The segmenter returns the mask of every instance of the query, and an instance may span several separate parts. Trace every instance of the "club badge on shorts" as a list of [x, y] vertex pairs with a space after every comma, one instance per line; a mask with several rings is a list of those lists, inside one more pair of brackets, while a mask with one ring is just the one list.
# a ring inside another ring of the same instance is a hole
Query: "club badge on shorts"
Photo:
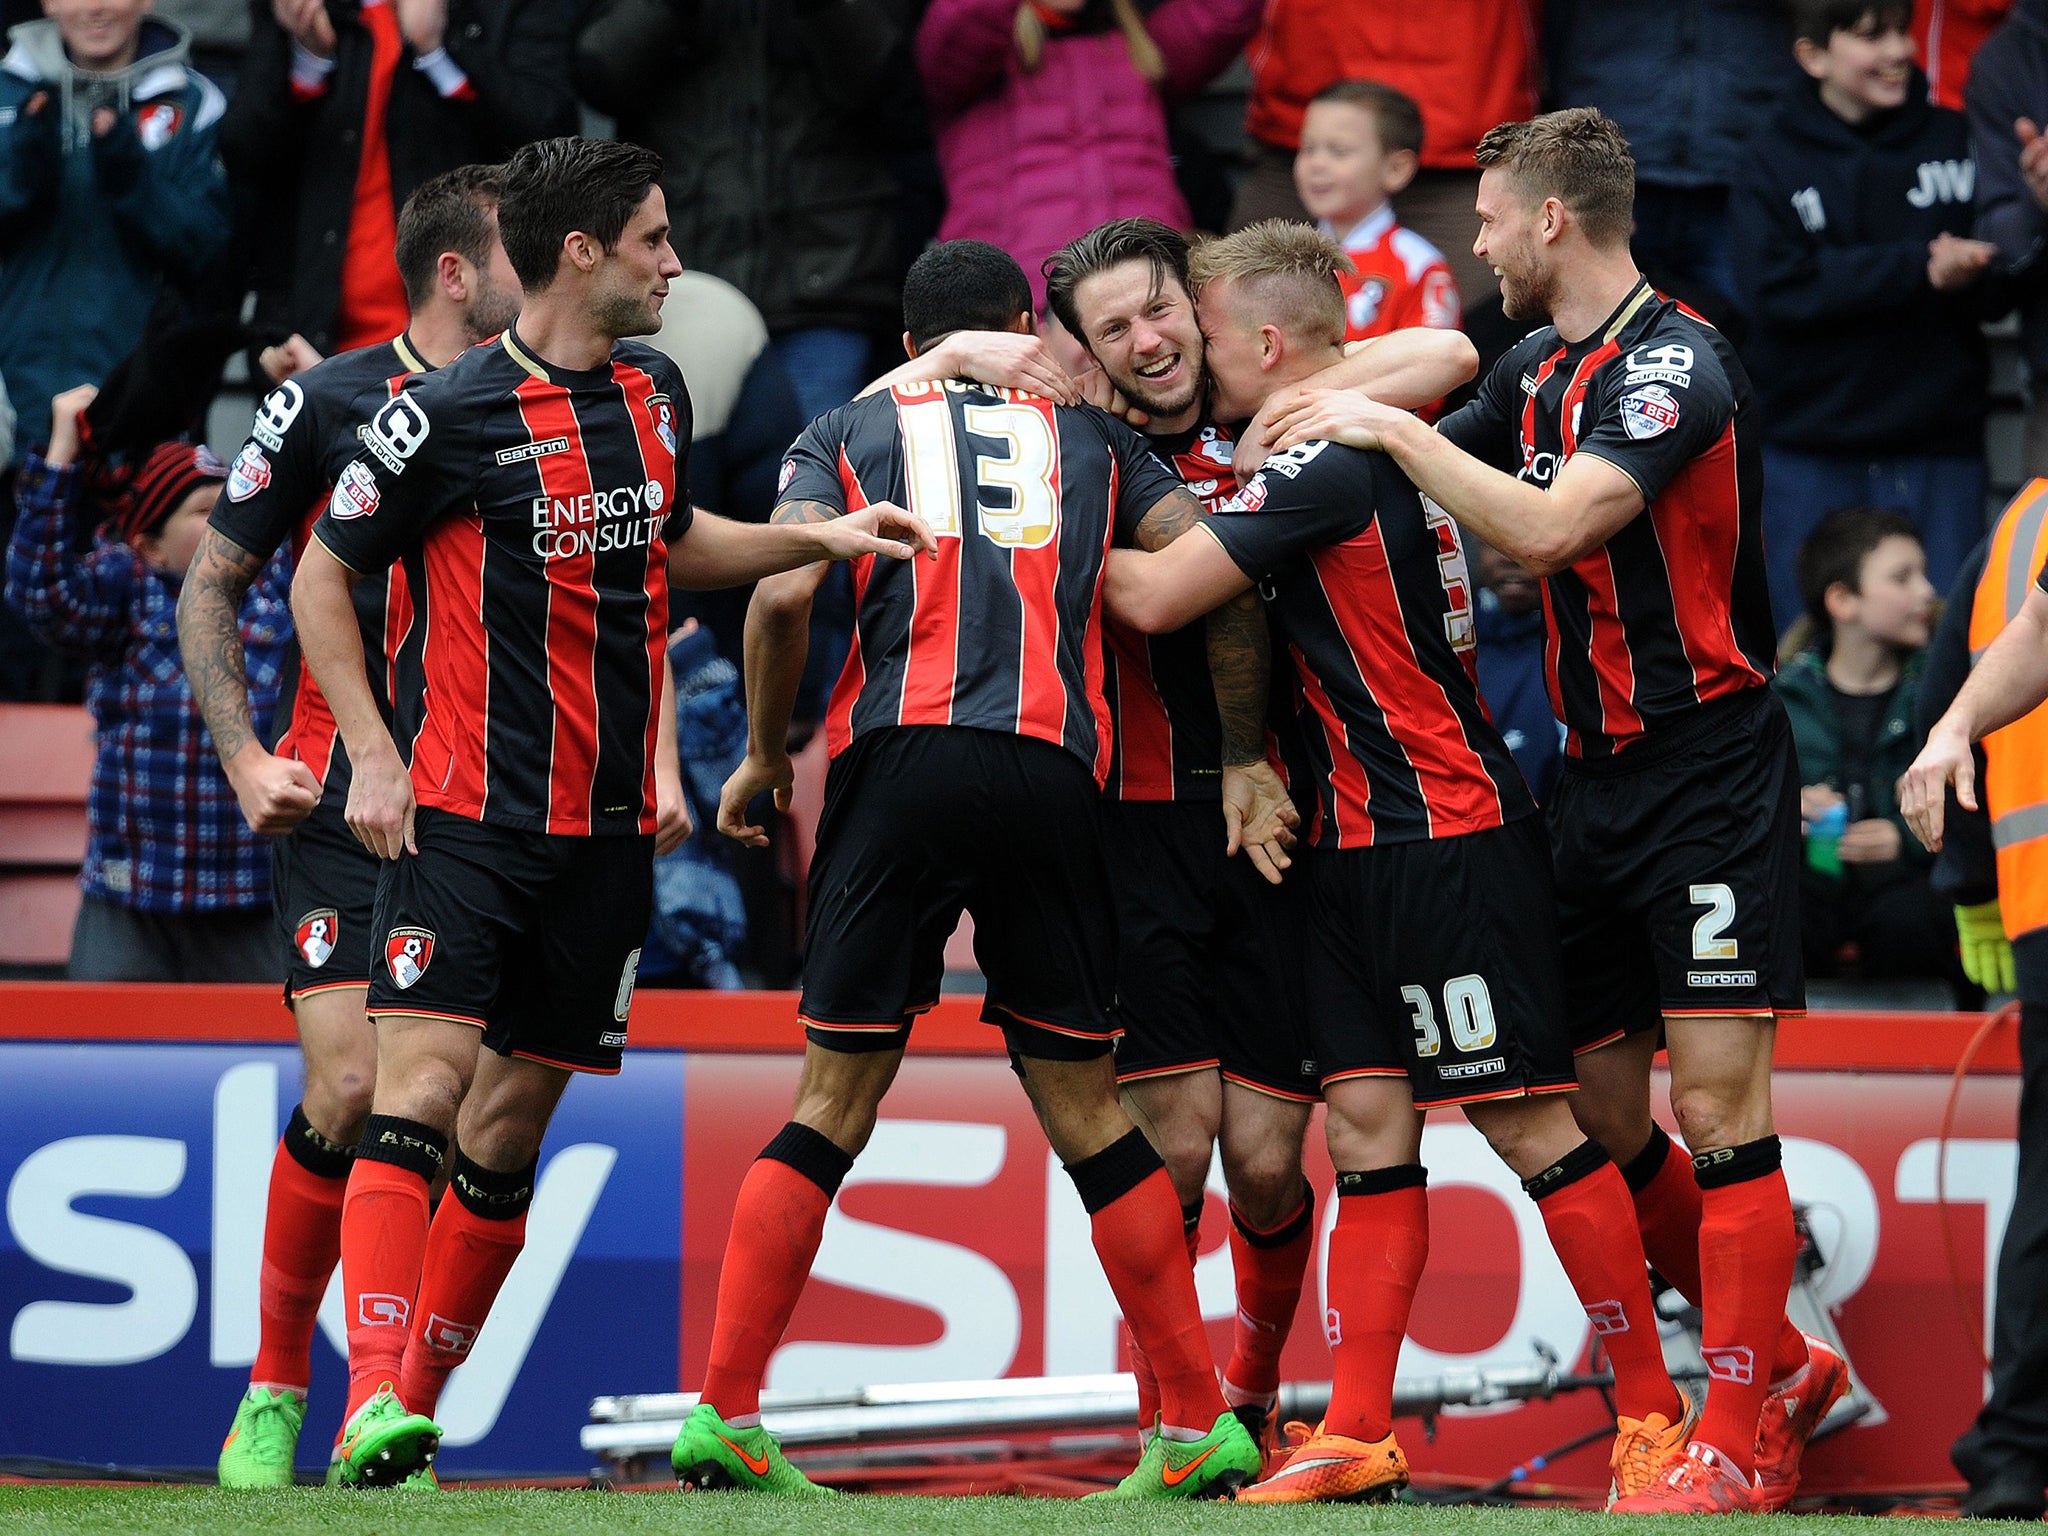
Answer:
[[391, 930], [387, 937], [385, 952], [388, 967], [394, 983], [401, 989], [408, 989], [421, 978], [431, 961], [437, 937], [429, 930], [417, 927], [401, 927]]
[[338, 941], [338, 912], [331, 907], [309, 911], [296, 924], [293, 946], [309, 966], [316, 969], [322, 967], [331, 956]]

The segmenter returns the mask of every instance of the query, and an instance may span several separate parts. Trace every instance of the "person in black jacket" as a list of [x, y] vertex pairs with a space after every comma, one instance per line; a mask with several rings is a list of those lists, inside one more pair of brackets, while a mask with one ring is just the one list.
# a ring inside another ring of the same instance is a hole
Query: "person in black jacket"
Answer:
[[1783, 630], [1801, 611], [1795, 556], [1825, 514], [1855, 504], [1906, 512], [1921, 531], [1931, 581], [1944, 590], [1984, 526], [1986, 475], [1983, 448], [1989, 365], [1980, 326], [2001, 285], [1985, 280], [1992, 246], [1969, 239], [1975, 173], [1964, 116], [1929, 104], [1925, 79], [1914, 66], [1910, 0], [1794, 0], [1795, 57], [1808, 78], [1787, 92], [1770, 127], [1751, 142], [1732, 190], [1731, 223], [1737, 280], [1750, 324], [1748, 362], [1762, 402], [1765, 438], [1764, 534], [1774, 616]]
[[2030, 476], [2048, 473], [2048, 260], [2048, 140], [2042, 133], [2048, 126], [2048, 0], [2018, 0], [2005, 24], [1981, 46], [1972, 60], [1965, 99], [1977, 168], [1977, 236], [1998, 246], [1995, 267], [2014, 278], [2021, 318], [2021, 350], [2028, 376], [2030, 404], [2024, 446], [2025, 469]]
[[251, 41], [236, 95], [220, 131], [220, 153], [244, 195], [243, 210], [256, 243], [257, 320], [301, 333], [324, 355], [386, 340], [404, 328], [408, 311], [393, 252], [397, 209], [422, 181], [460, 165], [500, 160], [524, 142], [575, 132], [578, 110], [567, 78], [568, 18], [563, 0], [271, 0], [255, 7]]

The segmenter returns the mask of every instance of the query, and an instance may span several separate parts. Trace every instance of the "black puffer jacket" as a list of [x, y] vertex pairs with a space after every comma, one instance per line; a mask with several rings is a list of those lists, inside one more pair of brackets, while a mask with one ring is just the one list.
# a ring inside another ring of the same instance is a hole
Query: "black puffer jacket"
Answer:
[[[265, 5], [255, 6], [251, 42], [235, 97], [220, 131], [219, 151], [236, 180], [250, 189], [258, 212], [253, 233], [259, 322], [299, 331], [325, 354], [334, 351], [344, 262], [359, 162], [373, 45], [353, 0], [327, 0], [337, 39], [336, 66], [324, 94], [308, 102], [295, 97], [291, 83], [291, 40]], [[501, 160], [523, 142], [576, 132], [578, 113], [568, 77], [569, 28], [564, 0], [449, 0], [445, 48], [470, 79], [474, 99], [444, 99], [404, 49], [394, 81], [385, 124], [394, 205], [400, 205], [422, 181], [463, 164]]]
[[909, 49], [915, 23], [910, 0], [595, 0], [578, 33], [575, 58], [576, 86], [590, 105], [617, 118], [619, 137], [649, 146], [662, 156], [672, 243], [685, 266], [721, 277], [747, 294], [775, 335], [813, 326], [840, 326], [893, 333], [900, 325], [895, 219], [897, 191], [889, 157], [916, 133], [916, 76]]

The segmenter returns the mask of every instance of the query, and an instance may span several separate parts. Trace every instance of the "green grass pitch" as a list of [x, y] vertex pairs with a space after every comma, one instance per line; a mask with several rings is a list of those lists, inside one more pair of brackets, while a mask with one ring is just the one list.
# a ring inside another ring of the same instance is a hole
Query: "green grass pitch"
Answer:
[[[94, 1533], [173, 1533], [177, 1536], [433, 1536], [506, 1531], [524, 1536], [600, 1536], [675, 1532], [698, 1536], [1135, 1536], [1207, 1536], [1251, 1532], [1264, 1536], [1318, 1536], [1325, 1532], [1397, 1536], [1730, 1536], [1729, 1520], [1664, 1517], [1621, 1518], [1550, 1508], [1451, 1508], [1402, 1505], [1277, 1509], [1208, 1504], [1154, 1504], [1106, 1508], [1063, 1500], [854, 1496], [826, 1503], [761, 1496], [530, 1491], [356, 1492], [304, 1489], [263, 1493], [228, 1493], [208, 1487], [11, 1487], [0, 1487], [0, 1532], [90, 1536]], [[1825, 1536], [1872, 1528], [1858, 1517], [1780, 1516], [1737, 1518], [1737, 1530]]]

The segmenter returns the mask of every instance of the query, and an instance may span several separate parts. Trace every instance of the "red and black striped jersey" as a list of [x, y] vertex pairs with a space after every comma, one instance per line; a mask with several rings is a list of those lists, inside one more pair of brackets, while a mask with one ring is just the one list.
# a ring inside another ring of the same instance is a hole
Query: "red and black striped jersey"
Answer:
[[1105, 555], [1113, 540], [1125, 544], [1146, 512], [1181, 484], [1133, 431], [1097, 408], [1059, 406], [1035, 396], [958, 381], [900, 386], [826, 413], [799, 437], [781, 471], [780, 501], [814, 501], [843, 512], [886, 499], [920, 515], [938, 537], [940, 556], [901, 561], [864, 558], [854, 564], [856, 619], [852, 647], [827, 709], [828, 746], [835, 756], [866, 730], [898, 725], [956, 725], [1030, 736], [1065, 746], [1103, 780], [1110, 760], [1111, 730], [1104, 695], [1100, 592]]
[[[1205, 619], [1164, 635], [1147, 636], [1105, 615], [1105, 690], [1115, 735], [1105, 792], [1114, 798], [1139, 801], [1219, 799], [1221, 778], [1221, 730], [1207, 655]], [[1184, 433], [1145, 438], [1149, 449], [1211, 511], [1234, 495], [1233, 438], [1222, 427], [1206, 422]]]
[[1316, 441], [1274, 455], [1234, 499], [1203, 524], [1262, 592], [1279, 638], [1290, 654], [1307, 708], [1302, 716], [1308, 761], [1320, 802], [1308, 833], [1317, 846], [1351, 848], [1454, 836], [1486, 830], [1534, 813], [1535, 802], [1476, 689], [1473, 591], [1455, 523], [1421, 496], [1387, 456]]
[[1622, 470], [1643, 494], [1646, 509], [1600, 547], [1544, 582], [1548, 687], [1572, 757], [1611, 756], [1645, 734], [1681, 722], [1709, 700], [1767, 685], [1774, 669], [1775, 634], [1769, 607], [1761, 535], [1761, 458], [1748, 375], [1725, 337], [1699, 317], [1642, 282], [1603, 325], [1583, 341], [1566, 345], [1553, 326], [1540, 329], [1508, 352], [1484, 379], [1476, 399], [1441, 423], [1438, 430], [1468, 453], [1545, 490], [1573, 453], [1591, 454]]
[[[392, 341], [336, 355], [273, 389], [259, 405], [250, 439], [242, 446], [210, 518], [211, 527], [251, 554], [266, 557], [290, 539], [295, 559], [302, 550], [338, 476], [363, 450], [358, 433], [408, 380], [431, 371], [404, 334]], [[417, 639], [411, 633], [412, 609], [403, 568], [395, 566], [357, 582], [352, 593], [372, 688], [379, 710], [390, 723], [400, 668], [417, 664]], [[305, 763], [331, 796], [346, 797], [349, 781], [348, 758], [330, 709], [294, 646], [291, 657], [290, 710], [274, 751]]]
[[313, 535], [351, 570], [374, 573], [405, 557], [422, 632], [418, 695], [393, 700], [418, 802], [494, 825], [559, 834], [649, 834], [655, 829], [653, 759], [662, 690], [668, 607], [667, 546], [689, 528], [688, 499], [676, 495], [689, 439], [689, 401], [675, 364], [649, 346], [623, 341], [599, 368], [566, 371], [543, 362], [510, 331], [396, 395], [363, 429], [364, 454], [345, 467]]

